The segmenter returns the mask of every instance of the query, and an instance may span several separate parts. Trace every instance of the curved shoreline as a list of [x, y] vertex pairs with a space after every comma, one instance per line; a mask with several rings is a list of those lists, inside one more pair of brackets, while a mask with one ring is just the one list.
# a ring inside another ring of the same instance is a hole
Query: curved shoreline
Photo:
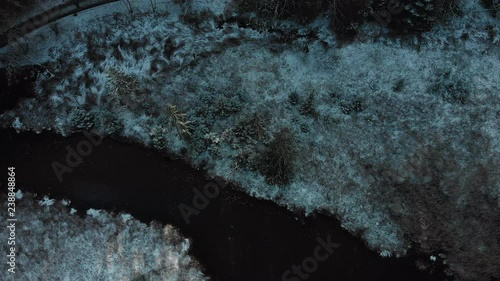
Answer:
[[269, 201], [257, 199], [230, 186], [220, 189], [220, 195], [210, 201], [207, 207], [191, 217], [190, 223], [186, 224], [178, 207], [181, 202], [191, 206], [194, 197], [193, 188], [202, 190], [202, 186], [207, 183], [204, 172], [192, 168], [182, 160], [171, 160], [139, 145], [126, 144], [107, 138], [69, 174], [62, 184], [58, 183], [50, 165], [54, 161], [63, 162], [67, 146], [74, 147], [86, 137], [77, 134], [66, 137], [47, 132], [40, 134], [28, 133], [18, 134], [11, 130], [2, 130], [2, 147], [6, 156], [5, 165], [17, 165], [19, 185], [23, 190], [58, 199], [68, 198], [72, 201], [71, 206], [80, 211], [90, 208], [105, 209], [117, 212], [126, 211], [147, 224], [153, 220], [175, 225], [182, 232], [183, 236], [192, 238], [192, 253], [204, 266], [208, 275], [217, 280], [276, 280], [290, 267], [309, 256], [317, 245], [316, 239], [332, 235], [332, 240], [342, 245], [308, 280], [322, 280], [326, 277], [336, 277], [342, 280], [441, 280], [446, 276], [441, 273], [430, 276], [414, 268], [415, 254], [402, 258], [382, 258], [375, 252], [367, 249], [363, 241], [347, 233], [333, 217], [320, 214], [310, 217], [298, 217], [287, 209]]

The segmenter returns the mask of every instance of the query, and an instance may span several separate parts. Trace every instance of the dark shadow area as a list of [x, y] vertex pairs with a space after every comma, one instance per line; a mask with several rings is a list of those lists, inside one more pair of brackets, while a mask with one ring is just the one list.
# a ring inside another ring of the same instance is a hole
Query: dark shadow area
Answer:
[[0, 2], [0, 24], [4, 25], [8, 23], [11, 18], [15, 18], [20, 16], [27, 11], [34, 9], [36, 5], [36, 0], [5, 0]]
[[[73, 0], [51, 8], [41, 7], [42, 12], [22, 22], [16, 24], [4, 32], [0, 34], [0, 48], [17, 42], [22, 42], [21, 38], [34, 30], [57, 20], [71, 15], [76, 16], [79, 12], [117, 1], [119, 0]], [[5, 9], [10, 5], [4, 5], [0, 4], [0, 24], [2, 21], [1, 15], [4, 13], [9, 16], [9, 11]], [[26, 12], [24, 8], [20, 8], [16, 5], [9, 7], [16, 9], [19, 14], [15, 17], [20, 17]], [[29, 9], [34, 9], [33, 5], [31, 5]], [[12, 2], [19, 2], [16, 0], [12, 0]]]
[[31, 97], [35, 96], [33, 88], [36, 78], [39, 72], [32, 67], [23, 67], [18, 69], [15, 74], [9, 75], [5, 69], [0, 69], [0, 89], [2, 89], [2, 92], [0, 92], [0, 114], [4, 113], [5, 111], [13, 108], [18, 102], [24, 98]]

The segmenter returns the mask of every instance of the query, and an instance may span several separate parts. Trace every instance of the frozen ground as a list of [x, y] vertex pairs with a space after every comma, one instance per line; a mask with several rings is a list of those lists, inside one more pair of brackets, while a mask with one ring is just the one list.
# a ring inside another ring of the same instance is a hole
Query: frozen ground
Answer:
[[[188, 255], [190, 241], [180, 236], [178, 231], [171, 226], [147, 225], [138, 221], [127, 214], [114, 215], [103, 211], [89, 209], [85, 218], [78, 216], [75, 210], [67, 207], [68, 201], [56, 201], [48, 198], [38, 201], [30, 194], [23, 194], [18, 190], [16, 205], [17, 214], [22, 215], [16, 224], [16, 267], [15, 280], [23, 281], [34, 280], [163, 280], [167, 281], [182, 280], [206, 280], [197, 262]], [[2, 270], [2, 280], [13, 280], [7, 271]], [[0, 232], [4, 237], [8, 237], [8, 229], [4, 226]], [[9, 253], [7, 243], [3, 244], [3, 253]], [[7, 209], [7, 199], [2, 206]]]
[[[341, 45], [322, 18], [304, 27], [287, 21], [273, 23], [273, 28], [283, 31], [281, 35], [269, 31], [261, 21], [244, 28], [218, 17], [225, 10], [208, 2], [197, 6], [159, 2], [155, 13], [146, 1], [136, 5], [134, 17], [129, 16], [123, 4], [116, 3], [59, 21], [61, 30], [57, 36], [48, 26], [32, 33], [25, 48], [0, 50], [3, 59], [25, 63], [44, 63], [47, 72], [39, 77], [36, 86], [39, 97], [25, 100], [16, 108], [0, 116], [1, 124], [21, 130], [54, 130], [66, 136], [77, 130], [94, 128], [105, 134], [118, 134], [155, 148], [184, 155], [213, 174], [236, 182], [248, 193], [306, 213], [325, 211], [340, 218], [345, 228], [360, 235], [370, 247], [385, 255], [402, 255], [412, 243], [426, 252], [445, 256], [452, 271], [467, 280], [485, 280], [500, 273], [500, 172], [499, 23], [476, 1], [462, 1], [462, 13], [419, 37], [391, 38], [385, 29], [367, 23], [353, 42]], [[292, 181], [283, 185], [272, 185], [264, 176], [260, 167], [268, 146], [281, 128], [289, 128], [297, 143]]]

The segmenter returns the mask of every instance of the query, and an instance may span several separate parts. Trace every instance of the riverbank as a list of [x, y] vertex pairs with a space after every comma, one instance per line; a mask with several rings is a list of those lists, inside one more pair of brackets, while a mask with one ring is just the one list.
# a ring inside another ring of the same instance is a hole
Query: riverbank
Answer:
[[[191, 239], [191, 253], [203, 266], [207, 275], [214, 280], [280, 280], [282, 274], [294, 264], [299, 264], [310, 255], [317, 245], [317, 239], [331, 236], [331, 240], [342, 245], [317, 269], [308, 280], [322, 280], [334, 278], [341, 280], [416, 280], [444, 280], [445, 276], [439, 266], [425, 257], [410, 256], [406, 258], [383, 258], [367, 248], [362, 241], [346, 232], [334, 218], [321, 214], [308, 217], [293, 213], [269, 201], [256, 199], [229, 186], [220, 188], [220, 195], [210, 200], [208, 206], [189, 218], [191, 223], [187, 224], [179, 208], [180, 203], [192, 206], [195, 195], [194, 188], [203, 192], [205, 184], [213, 182], [206, 178], [203, 171], [191, 168], [189, 164], [160, 155], [137, 145], [128, 144], [106, 138], [91, 151], [71, 173], [64, 174], [63, 181], [59, 182], [52, 166], [53, 161], [64, 163], [68, 146], [76, 149], [79, 143], [88, 139], [83, 134], [76, 134], [66, 138], [47, 132], [41, 134], [27, 133], [18, 134], [11, 130], [1, 130], [2, 169], [7, 165], [16, 167], [18, 185], [23, 191], [37, 194], [40, 199], [46, 196], [56, 199], [71, 200], [69, 207], [75, 208], [83, 216], [88, 208], [103, 209], [117, 213], [125, 212], [147, 224], [154, 220], [164, 224], [171, 224], [180, 230], [182, 235]], [[417, 259], [435, 272], [430, 276], [414, 267]], [[22, 216], [22, 208], [17, 213]]]

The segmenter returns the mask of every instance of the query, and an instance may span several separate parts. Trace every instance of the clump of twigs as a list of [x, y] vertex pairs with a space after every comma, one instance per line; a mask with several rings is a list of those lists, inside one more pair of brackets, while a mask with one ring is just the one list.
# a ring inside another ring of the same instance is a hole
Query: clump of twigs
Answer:
[[187, 116], [185, 113], [181, 113], [176, 106], [171, 104], [167, 104], [165, 108], [169, 115], [171, 124], [175, 127], [180, 137], [187, 137], [191, 136], [192, 132], [191, 134], [192, 129], [191, 127], [192, 121], [187, 120]]

